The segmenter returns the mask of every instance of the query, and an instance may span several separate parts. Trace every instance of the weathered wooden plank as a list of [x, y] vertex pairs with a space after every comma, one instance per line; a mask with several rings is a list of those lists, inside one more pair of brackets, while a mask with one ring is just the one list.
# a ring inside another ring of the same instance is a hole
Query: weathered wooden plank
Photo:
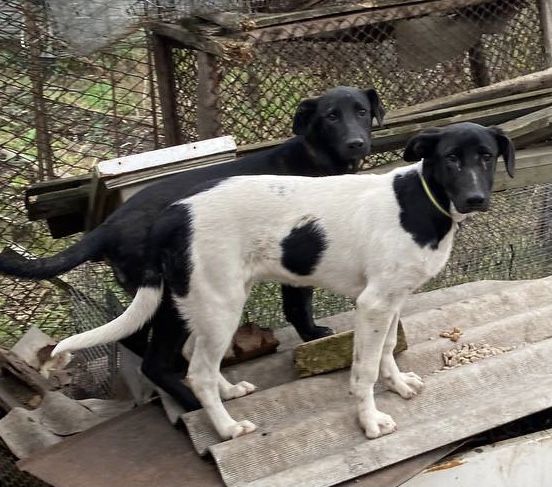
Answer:
[[480, 38], [476, 44], [471, 48], [469, 49], [468, 54], [471, 75], [474, 83], [477, 87], [481, 87], [490, 85], [490, 76], [484, 53], [484, 46]]
[[176, 98], [176, 87], [174, 75], [174, 61], [172, 53], [172, 49], [167, 39], [160, 35], [153, 33], [152, 38], [153, 53], [156, 76], [164, 128], [165, 144], [168, 146], [181, 144], [181, 133]]
[[542, 141], [552, 137], [552, 107], [549, 107], [533, 112], [521, 117], [508, 121], [499, 126], [514, 140], [517, 149], [524, 147], [529, 144]]
[[337, 14], [350, 13], [360, 11], [378, 9], [383, 7], [400, 6], [406, 6], [427, 1], [427, 0], [373, 0], [369, 1], [352, 3], [346, 3], [335, 5], [326, 5], [322, 7], [316, 8], [296, 10], [290, 12], [272, 13], [264, 13], [244, 14], [232, 12], [217, 12], [197, 15], [197, 17], [205, 19], [227, 29], [234, 31], [244, 31], [259, 28], [285, 24], [318, 18]]
[[58, 216], [78, 213], [86, 211], [90, 185], [82, 185], [77, 187], [60, 190], [52, 193], [43, 193], [29, 197], [27, 202], [28, 216], [29, 220], [34, 221], [46, 219], [54, 215]]
[[54, 191], [77, 187], [88, 183], [90, 179], [90, 174], [81, 175], [54, 179], [39, 182], [30, 186], [25, 193], [27, 198], [33, 196]]
[[175, 162], [197, 160], [209, 156], [229, 154], [233, 154], [236, 149], [236, 144], [231, 136], [225, 136], [219, 138], [160, 149], [109, 160], [101, 162], [97, 165], [97, 173], [102, 178], [118, 176], [135, 172], [139, 172], [148, 169], [169, 165]]
[[481, 124], [486, 126], [503, 123], [514, 118], [522, 116], [539, 109], [552, 105], [552, 97], [547, 96], [538, 99], [511, 104], [503, 107], [492, 107], [476, 112], [471, 112], [445, 117], [438, 119], [375, 131], [374, 134], [373, 146], [374, 152], [381, 152], [398, 149], [404, 146], [409, 137], [421, 130], [431, 127], [441, 127], [446, 125], [468, 121]]
[[168, 23], [154, 23], [151, 27], [154, 33], [171, 39], [176, 42], [181, 46], [191, 48], [201, 52], [225, 59], [250, 57], [251, 45], [244, 40], [212, 35], [201, 31], [191, 31], [182, 26]]
[[[300, 377], [307, 377], [350, 367], [352, 363], [353, 349], [354, 331], [351, 330], [308, 342], [303, 343], [297, 346], [294, 351], [294, 365]], [[393, 353], [397, 354], [407, 349], [407, 343], [405, 333], [401, 323], [397, 331], [397, 344]]]
[[418, 113], [447, 108], [494, 98], [512, 95], [552, 87], [552, 69], [549, 69], [497, 83], [487, 86], [439, 98], [422, 103], [395, 110], [392, 113], [394, 117], [406, 116]]
[[217, 59], [214, 55], [204, 52], [197, 52], [198, 62], [197, 105], [197, 126], [198, 134], [200, 139], [210, 139], [214, 137], [219, 137], [222, 133], [222, 129], [218, 107], [220, 76], [217, 65]]
[[542, 32], [544, 48], [546, 57], [546, 63], [548, 66], [552, 66], [552, 2], [549, 0], [539, 0], [538, 3], [540, 15], [540, 20]]
[[547, 96], [552, 96], [552, 87], [535, 90], [527, 91], [496, 98], [486, 99], [458, 105], [421, 112], [404, 115], [397, 115], [397, 111], [391, 111], [385, 119], [385, 126], [389, 128], [404, 125], [411, 124], [416, 122], [429, 121], [446, 117], [480, 111], [484, 109], [502, 109], [511, 107], [516, 102], [525, 102], [536, 101]]
[[224, 485], [213, 464], [202, 459], [195, 452], [188, 437], [182, 429], [173, 427], [167, 420], [162, 409], [156, 404], [149, 403], [79, 434], [71, 436], [59, 444], [44, 450], [18, 464], [21, 469], [41, 479], [49, 485], [57, 487], [152, 487], [173, 487], [177, 486], [196, 487], [223, 487]]
[[552, 182], [552, 149], [550, 145], [539, 149], [529, 149], [525, 158], [522, 154], [518, 154], [516, 161], [516, 170], [514, 178], [510, 178], [507, 174], [502, 164], [497, 167], [493, 191], [501, 191], [509, 189], [521, 188], [537, 184], [543, 184]]
[[266, 27], [252, 30], [246, 33], [247, 38], [259, 42], [272, 42], [295, 38], [300, 38], [314, 36], [322, 33], [326, 34], [347, 29], [353, 25], [357, 27], [408, 18], [418, 17], [424, 15], [446, 12], [460, 8], [485, 3], [489, 0], [429, 0], [405, 5], [381, 8], [347, 14], [336, 15], [314, 20], [300, 20], [282, 25]]

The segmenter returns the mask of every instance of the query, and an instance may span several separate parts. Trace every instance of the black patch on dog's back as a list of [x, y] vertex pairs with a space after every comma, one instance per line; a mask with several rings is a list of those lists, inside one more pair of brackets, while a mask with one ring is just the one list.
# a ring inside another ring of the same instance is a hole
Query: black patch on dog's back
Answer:
[[[400, 207], [400, 222], [403, 229], [412, 235], [415, 242], [421, 247], [429, 246], [435, 250], [444, 236], [451, 230], [452, 220], [437, 210], [423, 189], [419, 175], [415, 169], [406, 173], [397, 175], [394, 179], [393, 184], [395, 195]], [[434, 194], [442, 206], [445, 199], [442, 195]]]
[[191, 257], [191, 244], [193, 235], [191, 206], [187, 204], [173, 204], [165, 211], [154, 227], [151, 237], [151, 250], [157, 263], [156, 267], [162, 272], [167, 285], [176, 294], [182, 297], [186, 296], [189, 291], [190, 278], [193, 268]]
[[324, 230], [316, 220], [312, 220], [304, 224], [294, 227], [288, 235], [281, 241], [282, 255], [281, 262], [283, 267], [296, 274], [305, 276], [311, 274], [320, 260], [327, 247], [327, 240]]

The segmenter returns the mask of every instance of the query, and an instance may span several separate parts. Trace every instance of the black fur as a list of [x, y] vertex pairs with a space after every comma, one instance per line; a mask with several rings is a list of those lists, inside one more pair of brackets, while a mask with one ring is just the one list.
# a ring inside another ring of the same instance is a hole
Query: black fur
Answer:
[[[188, 171], [167, 178], [140, 191], [114, 212], [104, 223], [68, 249], [52, 257], [32, 260], [4, 258], [0, 255], [0, 272], [17, 277], [37, 279], [48, 278], [67, 271], [88, 260], [105, 260], [111, 265], [119, 282], [132, 295], [146, 278], [144, 266], [149, 231], [163, 209], [175, 201], [195, 193], [211, 189], [213, 183], [202, 184], [210, 180], [218, 180], [237, 175], [273, 174], [278, 175], [323, 176], [356, 171], [362, 158], [370, 153], [371, 118], [376, 118], [381, 126], [384, 110], [376, 91], [344, 87], [339, 87], [319, 97], [301, 103], [294, 118], [294, 132], [296, 136], [280, 146], [242, 158], [229, 164], [215, 165]], [[143, 369], [147, 376], [175, 397], [185, 408], [192, 409], [198, 405], [181, 381], [186, 364], [180, 357], [181, 344], [186, 340], [185, 325], [170, 303], [164, 303], [147, 326], [122, 342], [132, 350], [144, 357]], [[283, 296], [287, 316], [303, 338], [312, 339], [327, 335], [329, 329], [316, 326], [312, 318], [312, 292], [287, 286]], [[148, 337], [151, 326], [152, 330], [151, 342], [148, 347]], [[181, 261], [178, 266], [185, 268], [187, 264]], [[187, 235], [178, 235], [179, 239], [187, 239]], [[179, 292], [186, 293], [186, 285]]]
[[317, 221], [310, 221], [293, 228], [289, 234], [281, 241], [282, 255], [281, 261], [283, 266], [291, 272], [303, 276], [311, 274], [315, 269], [323, 254], [327, 247], [327, 242], [324, 230]]
[[295, 327], [302, 340], [308, 341], [325, 336], [333, 335], [333, 331], [330, 328], [316, 325], [313, 319], [312, 300], [313, 288], [309, 287], [304, 287], [298, 288], [287, 285], [282, 285], [283, 309], [286, 320], [291, 323], [305, 323], [304, 327]]
[[[163, 270], [163, 274], [169, 286], [178, 296], [185, 297], [189, 291], [190, 277], [193, 269], [190, 247], [193, 235], [192, 218], [191, 210], [188, 204], [173, 204], [163, 213], [155, 225], [155, 229], [150, 240], [152, 249], [163, 249], [161, 255], [150, 256]], [[209, 184], [202, 187], [207, 191], [217, 184]], [[176, 253], [173, 249], [177, 249]]]
[[[402, 175], [396, 176], [393, 182], [393, 186], [400, 209], [400, 222], [405, 231], [411, 234], [416, 243], [422, 247], [429, 245], [432, 249], [436, 249], [442, 239], [451, 230], [452, 220], [437, 210], [427, 196], [423, 188], [417, 171], [413, 170]], [[429, 183], [433, 193], [437, 200], [443, 207], [447, 209], [447, 197], [433, 184]]]

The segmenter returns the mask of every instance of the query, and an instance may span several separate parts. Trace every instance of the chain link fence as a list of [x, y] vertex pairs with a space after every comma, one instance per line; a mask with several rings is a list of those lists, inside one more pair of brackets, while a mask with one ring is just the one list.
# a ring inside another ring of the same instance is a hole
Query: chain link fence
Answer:
[[[199, 129], [198, 111], [214, 118], [209, 136], [232, 133], [239, 143], [252, 143], [262, 140], [274, 140], [290, 136], [294, 109], [301, 99], [318, 94], [336, 85], [375, 86], [389, 109], [399, 108], [544, 69], [545, 65], [538, 6], [536, 1], [501, 0], [495, 1], [460, 1], [430, 5], [393, 7], [360, 13], [345, 14], [294, 22], [282, 17], [281, 23], [244, 31], [238, 37], [242, 43], [239, 49], [235, 47], [228, 59], [221, 59], [190, 49], [174, 47], [178, 94], [177, 98], [182, 130], [188, 141], [203, 135]], [[207, 72], [209, 95], [198, 101], [198, 70]]]

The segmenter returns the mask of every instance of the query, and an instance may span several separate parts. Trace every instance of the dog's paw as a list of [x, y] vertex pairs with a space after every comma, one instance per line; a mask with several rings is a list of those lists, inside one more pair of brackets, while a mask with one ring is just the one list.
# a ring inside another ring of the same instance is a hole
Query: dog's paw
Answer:
[[256, 425], [251, 422], [247, 420], [243, 420], [235, 423], [225, 429], [225, 431], [221, 432], [221, 437], [226, 440], [236, 438], [252, 432], [256, 430]]
[[391, 433], [395, 431], [397, 427], [395, 422], [391, 416], [377, 410], [370, 412], [359, 412], [359, 421], [364, 431], [367, 438], [374, 439]]
[[336, 333], [329, 327], [318, 326], [314, 326], [307, 332], [300, 333], [302, 340], [306, 342], [325, 337], [332, 335]]
[[420, 393], [424, 386], [422, 379], [418, 375], [413, 372], [409, 372], [407, 373], [401, 373], [397, 376], [392, 377], [383, 380], [384, 384], [391, 390], [395, 392], [405, 399], [410, 399]]
[[241, 382], [226, 388], [220, 391], [223, 400], [228, 400], [244, 396], [253, 392], [257, 389], [255, 385], [245, 381], [241, 381]]

